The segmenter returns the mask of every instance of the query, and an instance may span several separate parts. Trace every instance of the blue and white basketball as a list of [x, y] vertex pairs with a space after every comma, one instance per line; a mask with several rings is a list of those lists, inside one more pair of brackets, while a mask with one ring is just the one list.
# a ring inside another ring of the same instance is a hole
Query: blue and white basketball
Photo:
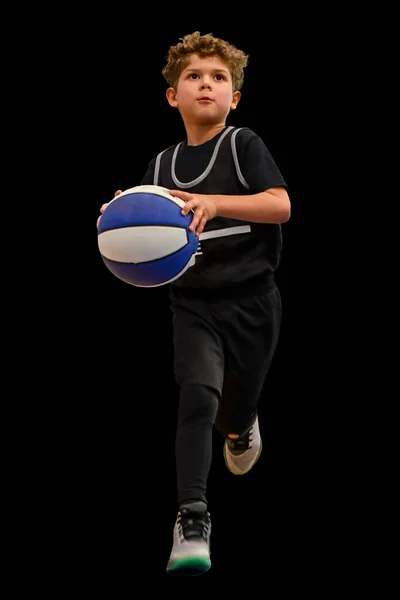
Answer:
[[192, 211], [187, 215], [182, 215], [181, 210], [185, 203], [181, 199], [174, 197], [163, 187], [151, 185], [140, 185], [126, 190], [112, 200], [103, 213], [98, 226], [98, 247], [104, 263], [111, 273], [124, 282], [139, 287], [153, 287], [165, 285], [177, 279], [194, 264], [199, 241], [189, 228], [193, 215]]

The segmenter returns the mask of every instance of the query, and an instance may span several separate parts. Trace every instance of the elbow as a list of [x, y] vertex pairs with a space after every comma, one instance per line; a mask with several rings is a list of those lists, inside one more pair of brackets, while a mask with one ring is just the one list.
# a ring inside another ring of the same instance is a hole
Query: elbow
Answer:
[[284, 188], [276, 188], [272, 190], [269, 190], [265, 192], [270, 201], [272, 200], [272, 203], [269, 204], [269, 222], [279, 224], [288, 222], [291, 216], [291, 204], [289, 196], [287, 192]]
[[291, 199], [287, 198], [287, 201], [283, 203], [282, 209], [281, 212], [281, 219], [280, 223], [285, 223], [289, 221], [291, 216], [291, 205], [290, 200]]
[[289, 221], [291, 216], [291, 204], [288, 197], [280, 199], [278, 205], [276, 206], [275, 217], [273, 222], [277, 224], [281, 224], [285, 223]]

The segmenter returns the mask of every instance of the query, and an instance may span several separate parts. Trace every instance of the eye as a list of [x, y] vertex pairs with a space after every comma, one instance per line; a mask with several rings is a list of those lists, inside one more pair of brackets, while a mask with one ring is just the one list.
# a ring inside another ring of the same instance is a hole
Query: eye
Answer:
[[193, 78], [194, 79], [198, 77], [198, 74], [194, 73], [190, 73], [189, 76], [189, 78]]
[[218, 80], [225, 80], [225, 76], [221, 74], [217, 74], [216, 77]]

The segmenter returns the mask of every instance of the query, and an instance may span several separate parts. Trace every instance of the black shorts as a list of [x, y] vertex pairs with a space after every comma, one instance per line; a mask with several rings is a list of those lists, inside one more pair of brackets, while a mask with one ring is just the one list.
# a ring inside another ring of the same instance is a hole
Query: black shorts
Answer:
[[217, 391], [220, 399], [220, 414], [229, 413], [230, 431], [237, 421], [238, 426], [256, 415], [256, 408], [278, 341], [282, 312], [280, 292], [273, 281], [268, 290], [259, 295], [230, 298], [199, 298], [194, 294], [188, 294], [181, 290], [171, 289], [170, 295], [172, 314], [174, 353], [174, 371], [177, 384], [199, 384], [211, 387]]

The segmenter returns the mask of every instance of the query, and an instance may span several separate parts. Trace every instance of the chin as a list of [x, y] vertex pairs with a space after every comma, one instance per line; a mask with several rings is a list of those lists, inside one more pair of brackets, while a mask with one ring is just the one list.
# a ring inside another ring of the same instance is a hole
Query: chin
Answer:
[[214, 115], [213, 116], [209, 115], [196, 115], [195, 121], [200, 125], [209, 125], [211, 126], [220, 124], [226, 121], [226, 117]]

